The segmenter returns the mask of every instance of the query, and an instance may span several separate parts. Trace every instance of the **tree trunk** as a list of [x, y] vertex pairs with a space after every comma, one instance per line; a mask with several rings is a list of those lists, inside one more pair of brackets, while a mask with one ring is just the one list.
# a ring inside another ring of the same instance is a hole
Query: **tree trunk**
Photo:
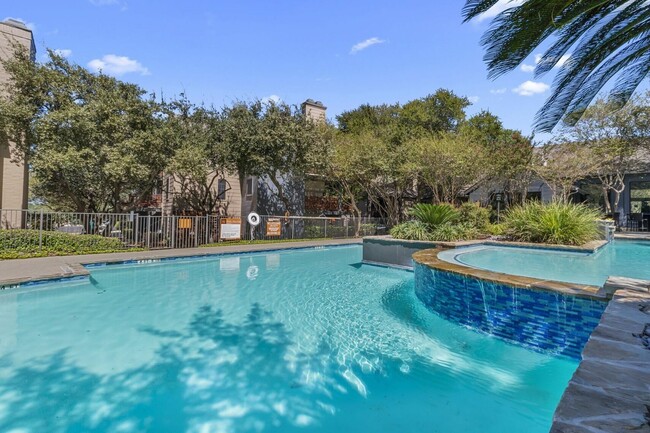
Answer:
[[609, 192], [609, 188], [608, 188], [604, 185], [600, 188], [602, 188], [604, 202], [605, 204], [605, 208], [606, 214], [611, 214], [613, 218], [614, 214], [614, 211], [613, 213], [612, 208], [608, 192]]
[[[246, 192], [246, 179], [247, 175], [241, 171], [238, 171], [238, 174], [240, 186], [240, 207], [242, 207], [245, 202]], [[244, 209], [240, 209], [240, 213], [242, 210]], [[244, 215], [241, 216], [244, 217]]]
[[361, 217], [361, 212], [356, 203], [356, 198], [352, 191], [347, 183], [343, 182], [344, 184], [345, 193], [348, 198], [350, 206], [351, 207], [356, 218], [355, 225], [355, 237], [359, 237], [360, 233]]
[[289, 199], [285, 196], [283, 187], [280, 181], [279, 181], [276, 176], [274, 172], [273, 174], [269, 175], [269, 178], [276, 188], [278, 192], [278, 197], [284, 205], [286, 211], [293, 213], [291, 208]]
[[613, 189], [613, 197], [612, 214], [617, 211], [620, 198], [620, 191], [615, 189]]

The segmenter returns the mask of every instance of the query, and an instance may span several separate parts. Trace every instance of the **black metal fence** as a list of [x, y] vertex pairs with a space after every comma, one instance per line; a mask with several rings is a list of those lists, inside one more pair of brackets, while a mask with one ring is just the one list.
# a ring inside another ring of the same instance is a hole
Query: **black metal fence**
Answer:
[[97, 235], [105, 237], [118, 238], [124, 248], [137, 247], [151, 249], [174, 248], [190, 248], [208, 244], [238, 240], [267, 240], [349, 238], [387, 233], [388, 228], [383, 219], [373, 218], [329, 217], [277, 216], [266, 215], [260, 216], [258, 226], [251, 225], [245, 217], [225, 217], [216, 215], [200, 216], [174, 215], [170, 216], [140, 215], [133, 213], [95, 213], [53, 212], [38, 210], [12, 210], [0, 209], [0, 231], [13, 230], [29, 230], [37, 233], [29, 238], [38, 243], [39, 248], [47, 247], [47, 236], [42, 236], [46, 232], [59, 232], [74, 235]]

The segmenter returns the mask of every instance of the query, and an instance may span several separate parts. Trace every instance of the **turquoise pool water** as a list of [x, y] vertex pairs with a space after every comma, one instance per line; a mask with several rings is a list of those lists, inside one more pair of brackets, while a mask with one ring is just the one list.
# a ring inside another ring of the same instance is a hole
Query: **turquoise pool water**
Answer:
[[601, 286], [605, 283], [608, 276], [620, 276], [632, 278], [650, 280], [650, 241], [616, 240], [592, 254], [523, 248], [488, 246], [473, 247], [457, 251], [451, 250], [440, 255], [440, 259], [456, 261], [474, 267], [492, 271], [543, 279]]
[[179, 432], [206, 433], [243, 432], [548, 432], [555, 406], [578, 363], [525, 349], [445, 321], [430, 311], [415, 297], [412, 272], [361, 265], [360, 246], [275, 252], [133, 265], [117, 265], [91, 269], [92, 280], [34, 286], [0, 292], [0, 431], [9, 433], [76, 432]]

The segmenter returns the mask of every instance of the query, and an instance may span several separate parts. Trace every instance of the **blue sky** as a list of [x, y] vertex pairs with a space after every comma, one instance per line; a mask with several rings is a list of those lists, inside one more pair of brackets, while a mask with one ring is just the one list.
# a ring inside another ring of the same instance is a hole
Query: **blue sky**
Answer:
[[[507, 127], [530, 133], [534, 115], [548, 95], [552, 74], [536, 80], [531, 72], [520, 68], [495, 81], [488, 80], [479, 40], [489, 23], [489, 17], [462, 25], [461, 15], [462, 0], [438, 2], [415, 0], [390, 1], [290, 0], [266, 1], [91, 0], [37, 1], [23, 0], [4, 5], [6, 17], [19, 18], [33, 27], [40, 60], [46, 47], [61, 50], [73, 62], [92, 68], [99, 68], [124, 80], [137, 83], [147, 90], [168, 95], [185, 92], [191, 100], [220, 106], [236, 99], [278, 97], [286, 102], [298, 104], [308, 98], [324, 101], [330, 117], [365, 103], [373, 104], [403, 102], [429, 94], [440, 88], [447, 88], [474, 101], [469, 114], [487, 109], [498, 115]], [[526, 63], [534, 66], [534, 54]]]

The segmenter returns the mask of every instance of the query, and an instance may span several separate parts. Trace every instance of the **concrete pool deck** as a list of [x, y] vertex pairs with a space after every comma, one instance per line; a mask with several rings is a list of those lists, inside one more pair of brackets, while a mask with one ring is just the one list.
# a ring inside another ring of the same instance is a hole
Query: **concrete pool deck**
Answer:
[[6, 260], [0, 261], [0, 289], [28, 282], [71, 277], [84, 276], [90, 274], [82, 265], [99, 263], [157, 259], [167, 258], [225, 254], [254, 252], [270, 250], [285, 250], [324, 246], [361, 244], [361, 239], [333, 239], [329, 240], [285, 242], [241, 245], [179, 249], [152, 250], [133, 252], [45, 257], [35, 258]]

